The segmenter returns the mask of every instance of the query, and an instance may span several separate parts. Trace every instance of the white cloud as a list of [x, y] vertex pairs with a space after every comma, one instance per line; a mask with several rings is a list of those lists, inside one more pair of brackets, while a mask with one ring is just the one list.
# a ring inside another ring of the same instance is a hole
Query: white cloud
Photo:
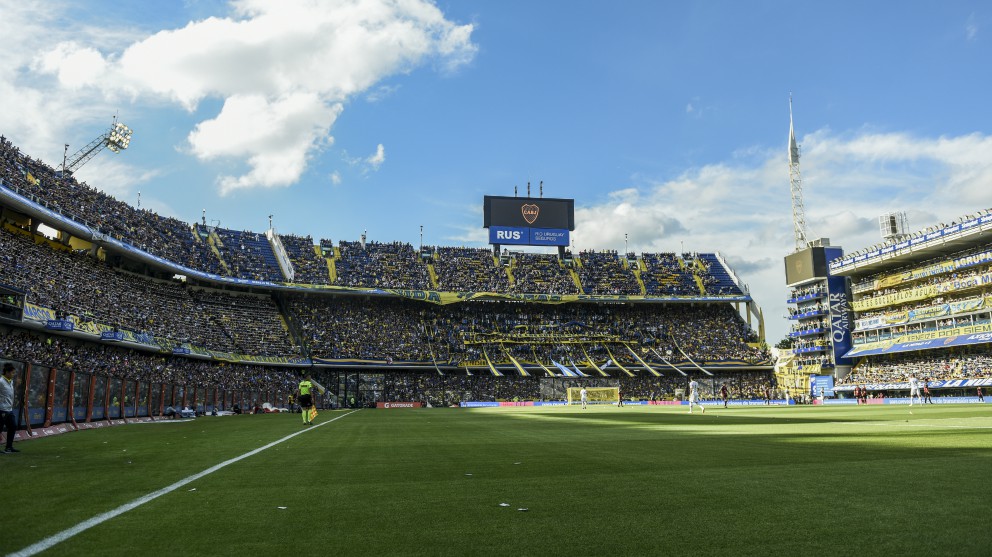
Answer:
[[976, 40], [978, 32], [978, 27], [974, 13], [971, 13], [968, 18], [965, 25], [965, 35], [966, 39], [970, 42], [974, 42]]
[[20, 2], [16, 0], [0, 0], [0, 35], [3, 39], [3, 54], [0, 58], [0, 98], [5, 102], [5, 109], [0, 111], [0, 130], [23, 150], [50, 161], [62, 161], [62, 145], [67, 140], [76, 147], [92, 139], [88, 132], [81, 138], [67, 132], [82, 124], [92, 131], [94, 125], [109, 126], [114, 110], [108, 101], [79, 93], [76, 89], [89, 81], [84, 72], [99, 71], [100, 60], [99, 49], [124, 43], [133, 37], [119, 27], [103, 33], [88, 27], [82, 27], [64, 17], [68, 7], [61, 2]]
[[[721, 251], [749, 287], [764, 311], [769, 343], [777, 343], [787, 331], [783, 258], [794, 249], [788, 169], [784, 147], [742, 160], [694, 168], [665, 181], [645, 182], [615, 191], [602, 203], [576, 208], [577, 229], [573, 234], [575, 249], [624, 249], [624, 233], [629, 234], [629, 250], [638, 252]], [[912, 231], [992, 206], [992, 137], [975, 134], [957, 137], [924, 138], [903, 134], [862, 133], [843, 137], [823, 130], [805, 137], [802, 167], [806, 181], [804, 195], [809, 238], [826, 237], [849, 252], [881, 242], [876, 218], [887, 211], [907, 210]]]
[[342, 179], [341, 175], [339, 171], [335, 171], [331, 173], [330, 178], [332, 185], [336, 186], [341, 184], [342, 183]]
[[[224, 101], [220, 114], [198, 123], [188, 136], [189, 150], [201, 160], [232, 160], [247, 164], [247, 171], [239, 176], [220, 176], [218, 182], [222, 194], [248, 187], [280, 187], [295, 183], [306, 169], [309, 155], [332, 140], [330, 131], [346, 100], [371, 89], [388, 76], [405, 73], [431, 60], [448, 72], [472, 60], [478, 48], [471, 42], [472, 25], [458, 25], [447, 20], [438, 7], [425, 0], [235, 0], [230, 14], [191, 22], [179, 29], [163, 30], [122, 45], [95, 44], [91, 33], [49, 38], [28, 66], [38, 80], [52, 79], [59, 86], [45, 96], [86, 89], [100, 99], [116, 99], [123, 95], [139, 100], [176, 103], [191, 113], [207, 98]], [[376, 168], [383, 160], [368, 161]]]
[[369, 166], [373, 170], [377, 170], [386, 160], [385, 156], [384, 147], [381, 143], [377, 145], [376, 152], [372, 155], [365, 159], [365, 161]]

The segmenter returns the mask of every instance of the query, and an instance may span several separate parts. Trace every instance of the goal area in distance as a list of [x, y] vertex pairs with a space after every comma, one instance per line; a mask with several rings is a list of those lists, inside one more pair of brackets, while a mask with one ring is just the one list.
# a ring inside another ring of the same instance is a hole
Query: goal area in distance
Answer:
[[[614, 404], [619, 402], [619, 387], [587, 387], [587, 402], [590, 404]], [[581, 393], [582, 387], [568, 387], [567, 392], [567, 401], [569, 405], [576, 404], [581, 404]]]

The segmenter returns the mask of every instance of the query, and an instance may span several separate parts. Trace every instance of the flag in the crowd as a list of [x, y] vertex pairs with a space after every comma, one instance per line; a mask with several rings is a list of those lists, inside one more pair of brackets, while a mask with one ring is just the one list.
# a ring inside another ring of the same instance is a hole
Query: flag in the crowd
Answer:
[[576, 374], [560, 363], [552, 359], [551, 362], [561, 371], [564, 376], [572, 377], [576, 377]]
[[580, 371], [573, 359], [571, 362], [572, 369], [577, 376], [583, 377], [587, 377], [587, 376], [584, 372]]

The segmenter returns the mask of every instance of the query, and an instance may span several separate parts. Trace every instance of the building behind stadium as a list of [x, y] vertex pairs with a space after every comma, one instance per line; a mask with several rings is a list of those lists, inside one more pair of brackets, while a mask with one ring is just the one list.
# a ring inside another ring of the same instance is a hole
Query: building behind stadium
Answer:
[[879, 219], [884, 242], [847, 254], [824, 238], [785, 258], [793, 349], [783, 352], [778, 362], [778, 373], [787, 381], [816, 397], [822, 394], [852, 403], [856, 387], [871, 403], [908, 395], [910, 377], [915, 377], [942, 402], [975, 401], [992, 382], [992, 297], [992, 211], [987, 208], [923, 230], [909, 232], [897, 223], [906, 221], [902, 214], [886, 214]]

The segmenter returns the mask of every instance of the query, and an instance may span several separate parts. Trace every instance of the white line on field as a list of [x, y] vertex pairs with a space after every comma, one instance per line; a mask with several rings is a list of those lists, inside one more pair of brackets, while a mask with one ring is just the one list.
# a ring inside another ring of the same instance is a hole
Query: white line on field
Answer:
[[182, 487], [190, 483], [230, 465], [252, 456], [297, 436], [303, 434], [347, 416], [358, 410], [353, 410], [325, 422], [320, 423], [313, 427], [301, 430], [275, 441], [234, 458], [230, 459], [154, 492], [138, 498], [117, 508], [89, 519], [40, 541], [19, 551], [9, 554], [8, 557], [27, 557], [35, 555], [52, 547], [80, 533]]
[[889, 423], [855, 422], [831, 422], [835, 424], [858, 425], [884, 427], [916, 427], [939, 428], [950, 428], [973, 429], [992, 429], [992, 426], [964, 425], [927, 424], [907, 424]]

